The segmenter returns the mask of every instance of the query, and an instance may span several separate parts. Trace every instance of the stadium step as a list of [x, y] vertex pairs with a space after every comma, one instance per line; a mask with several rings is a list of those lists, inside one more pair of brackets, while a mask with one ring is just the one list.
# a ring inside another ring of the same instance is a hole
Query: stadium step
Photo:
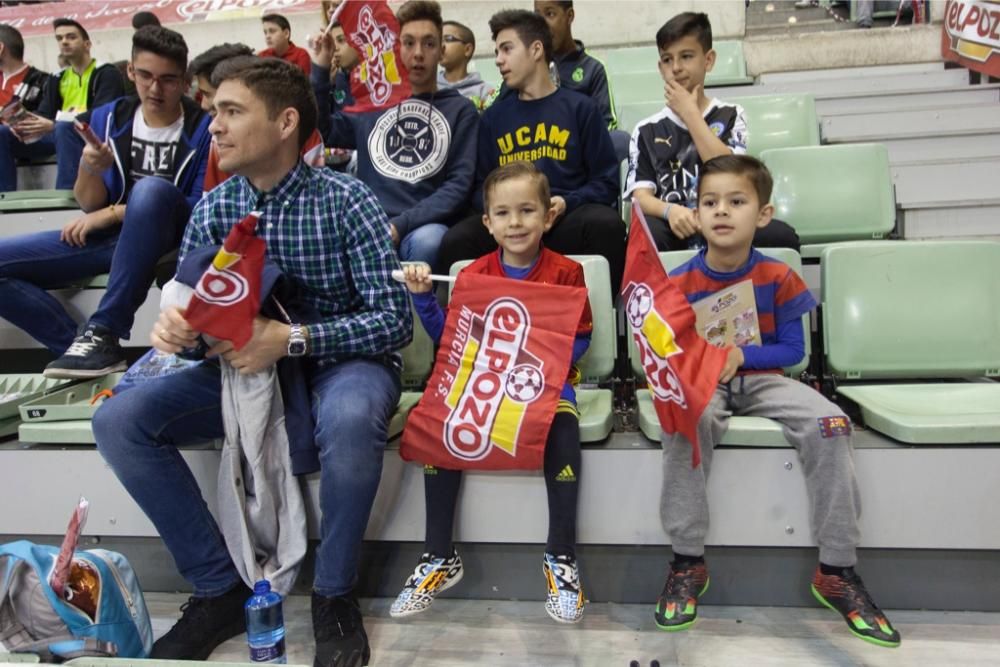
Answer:
[[819, 84], [809, 81], [793, 81], [763, 85], [731, 87], [712, 92], [721, 97], [736, 98], [740, 96], [800, 92], [812, 92], [817, 100], [868, 94], [879, 95], [948, 89], [969, 84], [969, 73], [962, 68], [929, 72], [905, 74], [888, 77], [875, 76], [871, 77], [845, 76], [845, 78], [824, 80]]
[[837, 68], [802, 71], [763, 73], [759, 76], [759, 84], [764, 85], [778, 85], [792, 83], [804, 83], [818, 84], [823, 81], [844, 79], [881, 77], [890, 78], [903, 75], [923, 74], [940, 72], [944, 70], [944, 63], [936, 62], [930, 63], [910, 63], [906, 64], [851, 68]]
[[977, 85], [973, 86], [965, 84], [953, 88], [931, 91], [920, 91], [891, 94], [876, 94], [866, 93], [855, 96], [828, 98], [817, 100], [817, 112], [823, 117], [869, 113], [894, 112], [911, 110], [951, 108], [993, 103], [1000, 103], [1000, 84]]
[[953, 108], [854, 114], [825, 117], [820, 124], [824, 143], [863, 142], [910, 138], [970, 135], [1000, 132], [1000, 108], [994, 103]]
[[1000, 191], [996, 187], [996, 174], [1000, 172], [1000, 155], [978, 160], [963, 160], [946, 163], [929, 163], [896, 165], [891, 170], [896, 189], [896, 200], [903, 209], [951, 207], [964, 208], [1000, 205]]

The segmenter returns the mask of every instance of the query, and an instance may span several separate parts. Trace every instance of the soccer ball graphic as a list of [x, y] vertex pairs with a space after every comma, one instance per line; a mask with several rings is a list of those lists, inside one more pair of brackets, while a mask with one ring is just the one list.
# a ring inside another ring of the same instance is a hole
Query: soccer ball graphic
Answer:
[[626, 307], [626, 315], [632, 327], [636, 329], [641, 328], [647, 314], [652, 307], [652, 301], [653, 297], [652, 292], [648, 286], [644, 284], [640, 284], [635, 286], [629, 297]]
[[544, 379], [539, 368], [524, 364], [514, 368], [508, 376], [505, 389], [506, 394], [511, 400], [522, 403], [528, 403], [536, 399], [541, 393], [544, 387]]

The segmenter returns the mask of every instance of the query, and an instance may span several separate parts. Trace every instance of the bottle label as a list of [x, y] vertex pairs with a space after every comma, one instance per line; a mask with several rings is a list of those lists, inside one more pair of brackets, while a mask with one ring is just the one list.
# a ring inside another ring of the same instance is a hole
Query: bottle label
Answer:
[[285, 640], [283, 638], [274, 644], [257, 647], [250, 646], [250, 660], [253, 662], [275, 662], [277, 661], [284, 662], [285, 650]]

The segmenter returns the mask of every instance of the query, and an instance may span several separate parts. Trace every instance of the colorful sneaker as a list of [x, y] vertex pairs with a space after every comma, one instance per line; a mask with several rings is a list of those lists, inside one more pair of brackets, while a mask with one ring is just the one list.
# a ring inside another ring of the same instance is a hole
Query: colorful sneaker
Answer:
[[125, 355], [113, 333], [105, 327], [93, 324], [88, 324], [82, 334], [76, 337], [71, 345], [60, 358], [48, 364], [42, 374], [48, 378], [72, 379], [101, 377], [113, 372], [126, 370]]
[[438, 557], [426, 552], [422, 555], [415, 570], [391, 606], [390, 617], [401, 618], [423, 612], [430, 606], [438, 594], [458, 583], [463, 578], [463, 567], [461, 559], [454, 549], [450, 558]]
[[545, 604], [546, 611], [555, 621], [563, 623], [576, 623], [582, 618], [585, 601], [583, 592], [579, 580], [579, 571], [575, 557], [564, 555], [555, 555], [545, 552], [543, 559], [543, 571], [547, 584], [547, 596]]
[[845, 576], [835, 575], [824, 575], [817, 566], [811, 588], [814, 597], [823, 605], [839, 613], [846, 621], [849, 629], [854, 635], [864, 640], [877, 645], [892, 648], [899, 647], [901, 640], [900, 634], [893, 627], [867, 591], [860, 576], [851, 568], [845, 568]]
[[673, 562], [662, 592], [658, 600], [654, 615], [657, 628], [668, 631], [679, 631], [691, 627], [697, 619], [697, 601], [708, 589], [710, 582], [706, 564], [701, 562], [696, 564], [678, 568]]

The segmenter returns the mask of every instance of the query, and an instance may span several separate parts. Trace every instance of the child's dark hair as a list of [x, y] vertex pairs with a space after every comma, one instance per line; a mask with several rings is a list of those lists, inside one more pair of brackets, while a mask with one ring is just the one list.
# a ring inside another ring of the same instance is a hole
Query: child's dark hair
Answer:
[[150, 26], [160, 26], [161, 24], [158, 18], [154, 13], [147, 11], [140, 11], [134, 15], [131, 22], [133, 29], [137, 30], [143, 27]]
[[212, 73], [211, 82], [217, 89], [224, 81], [237, 80], [265, 103], [270, 120], [274, 120], [282, 110], [290, 107], [295, 108], [299, 116], [298, 145], [301, 149], [317, 126], [318, 111], [312, 87], [306, 75], [296, 66], [277, 58], [261, 58], [254, 56], [240, 56], [221, 61]]
[[86, 41], [90, 40], [88, 33], [80, 23], [72, 19], [66, 18], [58, 18], [53, 21], [53, 30], [63, 27], [72, 27], [78, 30], [82, 38]]
[[265, 14], [261, 19], [262, 23], [272, 23], [278, 26], [282, 30], [292, 31], [290, 25], [287, 19], [283, 16], [279, 14]]
[[551, 197], [548, 179], [545, 174], [538, 169], [534, 163], [525, 161], [514, 161], [491, 171], [483, 183], [483, 196], [484, 212], [489, 215], [490, 200], [494, 190], [501, 182], [522, 178], [530, 179], [537, 188], [538, 197], [544, 209], [548, 210], [551, 205]]
[[179, 33], [161, 26], [146, 26], [134, 32], [132, 42], [132, 58], [134, 62], [137, 52], [144, 51], [149, 52], [171, 61], [178, 65], [182, 72], [187, 70], [188, 49], [183, 36]]
[[0, 43], [9, 51], [11, 56], [17, 60], [23, 60], [24, 50], [24, 42], [21, 34], [15, 27], [5, 24], [0, 24]]
[[225, 60], [240, 56], [253, 56], [254, 52], [250, 47], [239, 43], [224, 43], [210, 48], [193, 59], [188, 67], [188, 76], [192, 78], [202, 77], [211, 82], [211, 76], [217, 65]]
[[685, 12], [675, 16], [666, 22], [656, 33], [656, 42], [658, 50], [662, 51], [683, 38], [689, 36], [695, 37], [706, 53], [712, 48], [712, 28], [708, 17], [705, 13], [697, 12]]
[[727, 154], [710, 159], [701, 166], [698, 181], [698, 195], [700, 199], [703, 184], [708, 176], [716, 174], [730, 174], [747, 178], [753, 186], [756, 192], [761, 207], [770, 202], [773, 186], [773, 179], [767, 167], [759, 160], [748, 155]]
[[433, 0], [409, 0], [398, 9], [396, 15], [400, 28], [407, 23], [423, 20], [429, 21], [435, 25], [440, 36], [443, 29], [443, 22], [440, 4]]
[[536, 41], [542, 42], [544, 59], [547, 64], [550, 59], [552, 52], [552, 36], [547, 23], [543, 17], [531, 11], [523, 10], [502, 10], [491, 17], [489, 25], [494, 42], [500, 32], [507, 29], [513, 29], [525, 47], [529, 47]]
[[452, 26], [457, 30], [460, 38], [464, 44], [472, 46], [474, 55], [476, 46], [475, 37], [473, 31], [465, 25], [456, 21], [444, 21], [441, 27]]

